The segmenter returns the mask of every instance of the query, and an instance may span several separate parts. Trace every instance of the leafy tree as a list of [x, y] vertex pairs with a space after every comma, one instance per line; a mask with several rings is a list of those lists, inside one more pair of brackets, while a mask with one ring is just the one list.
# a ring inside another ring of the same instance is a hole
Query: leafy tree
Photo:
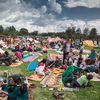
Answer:
[[86, 28], [83, 30], [83, 34], [88, 35], [89, 35], [89, 30], [90, 29]]
[[72, 37], [72, 31], [71, 27], [68, 27], [68, 28], [65, 33], [69, 36], [67, 37], [70, 38]]
[[38, 31], [34, 31], [34, 32], [29, 33], [34, 36], [37, 36], [38, 35]]
[[0, 25], [0, 34], [3, 34], [4, 29], [2, 25]]
[[27, 29], [25, 28], [21, 28], [19, 32], [20, 32], [21, 35], [28, 35], [29, 33]]
[[76, 31], [76, 38], [80, 38], [80, 37], [82, 33], [80, 28], [79, 27]]
[[12, 37], [16, 36], [16, 30], [14, 26], [9, 26], [11, 27], [7, 27], [4, 31], [4, 35], [7, 35]]
[[91, 39], [93, 39], [97, 37], [97, 29], [96, 28], [92, 28], [90, 32], [89, 37]]

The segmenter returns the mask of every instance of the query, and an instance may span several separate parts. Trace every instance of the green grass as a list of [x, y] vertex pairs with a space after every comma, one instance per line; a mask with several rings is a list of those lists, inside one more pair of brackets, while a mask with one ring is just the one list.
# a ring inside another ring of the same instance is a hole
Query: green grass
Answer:
[[[92, 82], [92, 87], [89, 87], [80, 89], [80, 91], [78, 92], [70, 92], [66, 91], [64, 92], [65, 94], [65, 99], [63, 100], [100, 100], [100, 82]], [[36, 85], [36, 89], [35, 87], [32, 92], [33, 92], [33, 100], [55, 100], [52, 94], [53, 92], [54, 91], [49, 91], [49, 89], [47, 88], [41, 88], [39, 82], [34, 82], [34, 81], [32, 82]], [[3, 75], [3, 72], [6, 70], [11, 70], [13, 74], [21, 73], [22, 74], [26, 76], [30, 76], [30, 75], [35, 72], [31, 71], [33, 72], [29, 72], [27, 69], [28, 63], [24, 63], [20, 66], [15, 68], [12, 68], [8, 66], [0, 66], [0, 75]], [[42, 56], [38, 58], [45, 58], [51, 53], [56, 53], [53, 51], [49, 51], [48, 54], [45, 54]]]

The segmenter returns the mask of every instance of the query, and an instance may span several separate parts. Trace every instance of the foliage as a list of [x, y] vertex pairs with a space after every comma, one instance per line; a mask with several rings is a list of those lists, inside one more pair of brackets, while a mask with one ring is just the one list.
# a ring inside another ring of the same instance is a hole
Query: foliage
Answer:
[[28, 31], [26, 28], [21, 28], [19, 32], [21, 36], [22, 35], [28, 35], [29, 32]]
[[4, 31], [4, 35], [12, 36], [16, 36], [17, 34], [16, 35], [16, 30], [14, 26], [9, 26], [11, 27], [7, 27]]
[[69, 27], [64, 31], [66, 32], [54, 32], [42, 33], [38, 34], [40, 33], [37, 31], [29, 32], [28, 29], [24, 28], [22, 28], [18, 31], [19, 30], [16, 30], [14, 26], [11, 26], [5, 28], [5, 30], [1, 24], [0, 27], [0, 34], [10, 36], [14, 36], [12, 37], [17, 36], [21, 36], [19, 35], [23, 36], [26, 35], [35, 36], [46, 37], [50, 36], [53, 37], [57, 37], [57, 36], [65, 39], [69, 38], [78, 39], [82, 39], [80, 38], [85, 39], [94, 39], [99, 40], [100, 38], [100, 37], [97, 33], [97, 32], [96, 28], [93, 28], [90, 30], [87, 28], [84, 29], [82, 33], [82, 30], [79, 28], [73, 27]]
[[93, 39], [97, 36], [97, 32], [96, 28], [92, 28], [89, 35], [90, 38]]
[[3, 34], [4, 29], [2, 25], [0, 25], [0, 34]]

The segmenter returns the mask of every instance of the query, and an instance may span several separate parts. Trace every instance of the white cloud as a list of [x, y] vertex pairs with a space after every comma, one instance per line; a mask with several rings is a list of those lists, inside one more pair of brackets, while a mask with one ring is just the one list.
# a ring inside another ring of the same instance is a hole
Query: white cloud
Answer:
[[91, 8], [100, 8], [100, 0], [66, 0], [66, 2], [64, 2], [65, 6], [72, 8], [73, 7], [81, 6]]
[[41, 14], [46, 13], [47, 9], [48, 8], [44, 5], [42, 6], [40, 6], [42, 7], [38, 9], [40, 13], [43, 13]]
[[[36, 31], [43, 32], [59, 32], [64, 31], [69, 27], [75, 26], [77, 28], [81, 28], [82, 30], [87, 27], [90, 29], [94, 27], [96, 27], [98, 31], [99, 34], [100, 30], [100, 20], [89, 21], [86, 23], [85, 21], [81, 20], [77, 20], [65, 19], [59, 20], [55, 19], [53, 15], [50, 15], [53, 17], [43, 16], [43, 17], [38, 19], [32, 20], [31, 19], [27, 21], [28, 20], [21, 18], [23, 19], [20, 19], [16, 22], [13, 23], [7, 22], [4, 20], [0, 21], [0, 23], [4, 25], [5, 26], [9, 26], [13, 25], [14, 26], [18, 29], [23, 28], [21, 27], [27, 28], [30, 32], [33, 31], [38, 30]], [[36, 23], [38, 24], [35, 24]]]
[[56, 0], [48, 0], [50, 7], [51, 11], [53, 11], [59, 14], [62, 12], [62, 7], [58, 2], [57, 4]]
[[[56, 32], [63, 31], [67, 29], [67, 27], [74, 26], [78, 28], [79, 26], [82, 30], [86, 27], [93, 28], [91, 27], [96, 27], [99, 33], [100, 31], [100, 19], [98, 20], [91, 21], [87, 21], [87, 24], [85, 21], [81, 20], [73, 20], [65, 18], [61, 19], [57, 19], [54, 15], [50, 13], [51, 14], [46, 14], [47, 10], [47, 6], [44, 5], [37, 9], [36, 8], [28, 9], [26, 5], [24, 3], [24, 7], [19, 0], [9, 0], [5, 0], [5, 2], [4, 1], [1, 3], [0, 4], [0, 8], [2, 8], [2, 11], [0, 11], [0, 24], [6, 27], [8, 26], [12, 26], [12, 25], [16, 27], [19, 31], [19, 29], [25, 27], [23, 28], [27, 28], [30, 32], [33, 31], [38, 30], [40, 32]], [[49, 0], [50, 3], [51, 1], [54, 7], [55, 4], [55, 7], [51, 9], [57, 13], [61, 13], [62, 9], [60, 5], [55, 1], [57, 0]], [[5, 3], [5, 5], [7, 6], [3, 6], [4, 4]], [[8, 1], [9, 1], [11, 2], [9, 3]]]

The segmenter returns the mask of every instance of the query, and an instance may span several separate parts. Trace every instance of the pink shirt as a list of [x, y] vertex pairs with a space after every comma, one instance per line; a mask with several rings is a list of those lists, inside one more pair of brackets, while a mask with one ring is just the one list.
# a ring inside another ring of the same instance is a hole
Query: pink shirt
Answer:
[[22, 53], [18, 51], [14, 54], [18, 57], [19, 60], [23, 59], [22, 58]]

